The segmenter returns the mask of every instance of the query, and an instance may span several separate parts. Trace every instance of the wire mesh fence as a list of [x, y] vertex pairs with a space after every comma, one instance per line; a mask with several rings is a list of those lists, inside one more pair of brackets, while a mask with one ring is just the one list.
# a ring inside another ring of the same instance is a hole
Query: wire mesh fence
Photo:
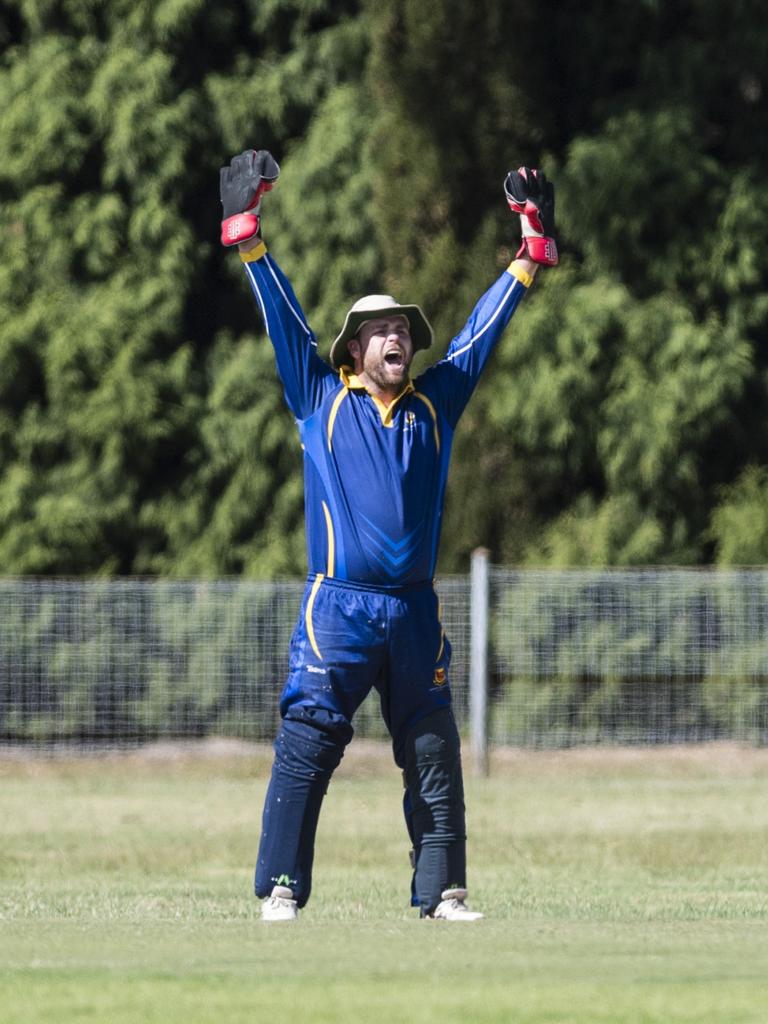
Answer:
[[493, 657], [491, 739], [498, 743], [557, 746], [579, 743], [673, 743], [728, 739], [764, 744], [768, 737], [768, 572], [761, 570], [724, 571], [676, 569], [540, 572], [518, 572], [497, 567], [492, 570]]
[[168, 738], [194, 738], [213, 734], [263, 740], [275, 731], [280, 678], [285, 675], [286, 648], [303, 587], [296, 583], [117, 581], [16, 580], [0, 582], [0, 742], [86, 746], [138, 744]]
[[[289, 639], [297, 618], [304, 586], [302, 582], [180, 582], [137, 580], [13, 580], [0, 580], [0, 744], [45, 748], [123, 747], [170, 739], [192, 739], [215, 735], [257, 741], [271, 740], [277, 729], [279, 696], [286, 677]], [[454, 691], [457, 714], [466, 718], [468, 591], [464, 578], [446, 578], [439, 586], [446, 630], [459, 641], [456, 659], [457, 681]], [[359, 710], [354, 724], [357, 735], [380, 738], [387, 736], [374, 692]]]
[[[490, 568], [489, 736], [492, 743], [550, 747], [587, 743], [665, 743], [728, 739], [764, 744], [768, 738], [768, 571], [633, 570], [540, 572]], [[130, 746], [160, 740], [222, 736], [259, 741], [270, 740], [276, 731], [278, 698], [286, 673], [288, 644], [303, 592], [302, 582], [220, 582], [0, 580], [0, 743], [40, 749]], [[437, 580], [444, 626], [454, 648], [451, 683], [459, 727], [467, 733], [469, 710], [471, 591], [469, 577], [457, 576]], [[357, 713], [356, 735], [385, 737], [375, 693]]]

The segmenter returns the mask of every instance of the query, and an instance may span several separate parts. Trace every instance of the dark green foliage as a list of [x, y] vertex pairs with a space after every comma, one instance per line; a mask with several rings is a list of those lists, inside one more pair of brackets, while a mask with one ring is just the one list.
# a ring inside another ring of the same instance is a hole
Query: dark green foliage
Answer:
[[236, 256], [218, 247], [218, 167], [248, 145], [271, 149], [282, 164], [280, 184], [263, 202], [264, 237], [290, 276], [325, 352], [347, 306], [363, 292], [385, 290], [425, 305], [443, 347], [517, 247], [518, 225], [505, 206], [501, 184], [509, 167], [541, 164], [556, 183], [563, 262], [539, 278], [498, 351], [458, 433], [440, 567], [464, 570], [470, 548], [485, 543], [497, 560], [543, 564], [724, 563], [763, 560], [768, 552], [760, 509], [768, 452], [767, 282], [768, 32], [761, 2], [706, 0], [578, 3], [574, 0], [544, 0], [537, 6], [452, 0], [260, 0], [219, 6], [198, 0], [1, 0], [0, 10], [0, 563], [6, 574], [300, 575], [304, 566], [300, 453], [261, 326]]
[[[540, 277], [494, 360], [459, 434], [441, 565], [458, 570], [475, 544], [489, 545], [496, 560], [545, 564], [621, 564], [726, 560], [734, 550], [711, 525], [723, 486], [734, 479], [745, 459], [764, 464], [765, 361], [759, 341], [768, 326], [766, 276], [759, 254], [764, 248], [768, 214], [762, 188], [768, 156], [768, 119], [761, 99], [768, 35], [755, 2], [725, 8], [714, 1], [629, 4], [548, 3], [524, 10], [485, 1], [460, 13], [449, 0], [431, 7], [431, 31], [416, 28], [415, 4], [394, 0], [375, 5], [373, 60], [380, 138], [392, 137], [376, 186], [378, 223], [394, 242], [389, 268], [393, 282], [412, 281], [446, 337], [459, 327], [475, 296], [514, 248], [517, 226], [504, 217], [500, 192], [495, 208], [486, 175], [504, 162], [542, 164], [557, 182], [563, 261], [559, 269]], [[497, 14], [505, 19], [504, 47], [489, 27]], [[496, 72], [508, 86], [504, 94], [485, 91]], [[466, 103], [469, 69], [482, 81]], [[445, 44], [446, 27], [455, 28], [460, 45]], [[418, 72], [441, 86], [440, 102]], [[505, 132], [501, 105], [514, 123]]]
[[[343, 83], [365, 58], [365, 39], [354, 19], [354, 3], [330, 16], [321, 2], [274, 2], [221, 8], [195, 1], [91, 3], [14, 4], [12, 43], [0, 67], [0, 123], [3, 263], [0, 280], [0, 562], [7, 573], [297, 573], [303, 565], [298, 451], [264, 342], [252, 336], [260, 328], [235, 256], [218, 249], [218, 167], [229, 155], [255, 143], [286, 157], [286, 204], [291, 192], [291, 150], [299, 162], [331, 160], [321, 140], [313, 157], [306, 126], [344, 120], [350, 155], [338, 164], [332, 193], [327, 179], [307, 184], [332, 207], [347, 187], [362, 210], [369, 204], [356, 176], [361, 102]], [[317, 210], [317, 228], [301, 209], [287, 237], [308, 239], [318, 253], [332, 212]], [[318, 266], [296, 274], [313, 301], [320, 291]], [[337, 271], [337, 293], [355, 290]], [[356, 230], [364, 233], [365, 218], [355, 217]]]

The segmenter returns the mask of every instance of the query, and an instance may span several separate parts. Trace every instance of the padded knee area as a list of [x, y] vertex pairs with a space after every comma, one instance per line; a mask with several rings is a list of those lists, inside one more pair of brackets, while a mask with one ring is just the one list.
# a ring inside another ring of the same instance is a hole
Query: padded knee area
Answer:
[[404, 776], [408, 785], [419, 778], [430, 779], [437, 783], [441, 780], [446, 784], [450, 777], [458, 774], [458, 781], [461, 781], [460, 760], [460, 740], [454, 718], [450, 709], [441, 709], [418, 722], [406, 739]]
[[314, 709], [302, 709], [302, 713], [285, 718], [275, 743], [276, 762], [282, 770], [287, 771], [296, 777], [315, 779], [321, 777], [329, 778], [340, 762], [352, 732], [347, 722], [331, 712], [318, 711]]
[[450, 709], [442, 709], [419, 721], [414, 727], [406, 740], [406, 772], [411, 765], [426, 765], [439, 762], [452, 763], [458, 761], [460, 754], [460, 742], [454, 718]]

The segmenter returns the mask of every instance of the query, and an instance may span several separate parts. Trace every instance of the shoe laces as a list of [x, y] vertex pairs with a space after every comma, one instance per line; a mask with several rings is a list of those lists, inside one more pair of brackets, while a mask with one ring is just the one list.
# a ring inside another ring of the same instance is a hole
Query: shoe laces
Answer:
[[444, 902], [453, 910], [459, 910], [464, 912], [468, 910], [464, 900], [456, 897], [452, 897]]
[[295, 906], [296, 901], [291, 890], [285, 887], [277, 887], [277, 885], [268, 898], [267, 901], [268, 906], [272, 908], [281, 908]]
[[274, 895], [269, 897], [268, 901], [268, 905], [273, 908], [290, 907], [295, 904], [295, 900], [288, 898]]

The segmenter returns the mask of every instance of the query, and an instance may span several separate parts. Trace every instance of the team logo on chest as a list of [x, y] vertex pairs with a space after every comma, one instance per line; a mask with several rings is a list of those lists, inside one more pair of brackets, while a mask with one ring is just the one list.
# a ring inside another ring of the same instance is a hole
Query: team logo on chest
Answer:
[[405, 413], [404, 426], [404, 430], [413, 430], [416, 425], [416, 414], [412, 411], [408, 411]]

